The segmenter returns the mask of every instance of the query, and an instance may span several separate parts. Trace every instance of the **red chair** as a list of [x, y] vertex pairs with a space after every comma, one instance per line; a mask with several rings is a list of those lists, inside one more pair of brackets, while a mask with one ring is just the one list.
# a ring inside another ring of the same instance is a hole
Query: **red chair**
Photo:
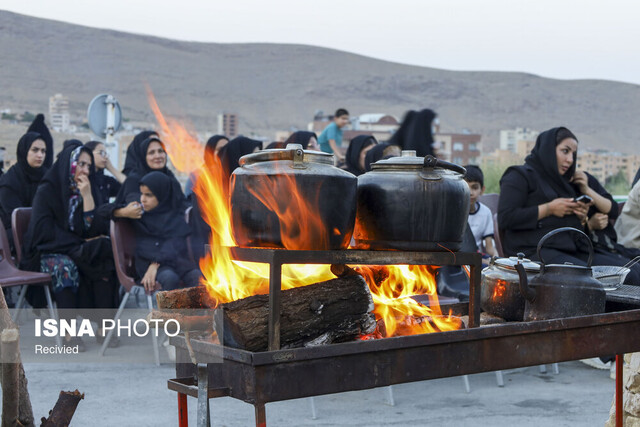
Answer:
[[[16, 306], [13, 320], [16, 321], [24, 305], [26, 293], [29, 286], [42, 286], [47, 302], [50, 317], [57, 320], [57, 316], [55, 310], [49, 287], [51, 280], [51, 275], [44, 273], [19, 270], [11, 259], [11, 254], [8, 239], [4, 225], [0, 222], [0, 287], [5, 288], [16, 286], [22, 286]], [[56, 345], [62, 346], [61, 336], [56, 336]], [[14, 230], [14, 238], [17, 249], [19, 240], [15, 236], [15, 228]], [[19, 238], [23, 237], [20, 234]]]
[[[111, 221], [110, 228], [110, 232], [113, 254], [118, 280], [125, 290], [124, 296], [116, 314], [113, 320], [117, 323], [121, 316], [128, 299], [131, 291], [134, 287], [143, 288], [135, 282], [136, 271], [135, 270], [135, 232], [131, 223], [127, 220], [121, 220], [117, 221]], [[151, 333], [153, 342], [154, 356], [156, 365], [160, 366], [158, 344], [158, 339], [155, 333]], [[113, 335], [114, 329], [110, 329], [104, 341], [100, 350], [100, 355], [103, 355]], [[152, 294], [145, 290], [149, 310], [153, 310], [153, 303]], [[154, 291], [162, 289], [157, 282]]]

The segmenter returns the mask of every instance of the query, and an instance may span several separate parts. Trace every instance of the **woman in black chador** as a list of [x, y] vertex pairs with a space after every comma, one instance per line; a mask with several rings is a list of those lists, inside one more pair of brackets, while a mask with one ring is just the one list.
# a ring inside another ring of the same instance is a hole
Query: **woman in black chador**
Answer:
[[[89, 141], [84, 145], [92, 151], [95, 163], [95, 174], [92, 175], [92, 182], [96, 187], [94, 192], [100, 199], [95, 201], [97, 206], [108, 203], [112, 197], [116, 197], [122, 184], [127, 177], [115, 168], [110, 161], [104, 144], [99, 141]], [[113, 176], [105, 175], [105, 170], [108, 170]]]
[[[34, 198], [32, 215], [24, 242], [22, 267], [29, 270], [51, 273], [54, 293], [59, 309], [93, 308], [112, 309], [117, 306], [117, 282], [114, 276], [115, 271], [110, 241], [107, 237], [109, 224], [105, 217], [95, 214], [95, 204], [89, 177], [93, 167], [93, 155], [87, 147], [70, 144], [60, 155], [43, 179]], [[87, 313], [87, 317], [101, 324], [102, 317]], [[62, 312], [62, 317], [76, 315]], [[83, 346], [76, 338], [74, 343]]]
[[171, 184], [171, 178], [165, 174], [157, 171], [145, 175], [140, 181], [140, 201], [145, 212], [140, 219], [133, 221], [136, 232], [136, 250], [135, 265], [138, 276], [146, 290], [153, 291], [156, 281], [161, 284], [163, 290], [170, 290], [177, 289], [182, 281], [185, 286], [197, 286], [201, 278], [201, 274], [195, 263], [188, 257], [187, 240], [189, 229], [184, 217], [183, 202], [184, 197], [180, 194], [176, 194], [174, 188]]
[[378, 143], [374, 136], [366, 135], [360, 135], [351, 140], [345, 156], [347, 170], [353, 174], [358, 176], [366, 172], [367, 168], [365, 162], [367, 153], [374, 148]]
[[[532, 151], [526, 158], [524, 165], [509, 167], [500, 181], [501, 189], [498, 211], [498, 224], [504, 232], [503, 247], [506, 256], [512, 256], [522, 251], [527, 257], [537, 259], [536, 250], [539, 241], [546, 233], [561, 227], [571, 227], [588, 232], [588, 215], [590, 207], [593, 215], [596, 211], [608, 213], [617, 208], [611, 198], [604, 197], [596, 181], [583, 172], [576, 172], [576, 162], [578, 146], [577, 138], [565, 127], [551, 129], [540, 134]], [[568, 262], [578, 265], [585, 265], [588, 257], [588, 243], [576, 233], [561, 233], [547, 240], [542, 251], [542, 257], [546, 263], [560, 264]], [[622, 265], [630, 260], [624, 257], [613, 256], [605, 251], [595, 250], [593, 265]], [[633, 271], [627, 276], [626, 283], [636, 284], [640, 277]], [[594, 199], [592, 203], [577, 202], [575, 198], [584, 194]]]
[[47, 151], [46, 144], [39, 133], [33, 132], [28, 132], [20, 138], [17, 147], [17, 163], [10, 168], [5, 174], [0, 177], [0, 217], [12, 243], [11, 222], [11, 216], [14, 209], [20, 207], [31, 207], [36, 191], [48, 168], [45, 164], [48, 158], [52, 158], [54, 153]]
[[435, 133], [434, 124], [437, 120], [437, 116], [435, 112], [429, 109], [425, 109], [418, 112], [412, 110], [407, 112], [399, 128], [388, 142], [399, 147], [403, 150], [415, 150], [418, 157], [424, 157], [428, 155], [435, 155], [433, 134]]

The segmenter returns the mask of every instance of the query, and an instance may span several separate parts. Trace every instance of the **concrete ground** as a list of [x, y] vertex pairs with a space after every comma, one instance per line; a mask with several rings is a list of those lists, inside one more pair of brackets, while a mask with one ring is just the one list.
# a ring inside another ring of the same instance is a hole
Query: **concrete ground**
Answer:
[[[536, 366], [504, 372], [505, 387], [497, 387], [494, 373], [475, 374], [469, 377], [471, 392], [466, 394], [462, 378], [458, 377], [392, 386], [395, 406], [389, 406], [387, 388], [314, 397], [318, 419], [312, 419], [310, 398], [266, 404], [268, 426], [476, 426], [602, 426], [607, 418], [614, 391], [614, 381], [609, 378], [609, 371], [593, 369], [579, 362], [560, 363], [560, 374], [541, 374]], [[25, 366], [35, 414], [38, 418], [45, 415], [54, 404], [60, 390], [78, 389], [85, 394], [85, 399], [80, 402], [72, 423], [77, 426], [177, 426], [177, 398], [175, 393], [167, 389], [167, 379], [174, 377], [174, 367], [168, 363], [158, 367], [151, 365], [91, 364], [50, 364], [32, 363]], [[254, 422], [252, 405], [229, 398], [211, 400], [212, 426], [249, 426]], [[196, 425], [196, 400], [188, 397], [190, 425]]]

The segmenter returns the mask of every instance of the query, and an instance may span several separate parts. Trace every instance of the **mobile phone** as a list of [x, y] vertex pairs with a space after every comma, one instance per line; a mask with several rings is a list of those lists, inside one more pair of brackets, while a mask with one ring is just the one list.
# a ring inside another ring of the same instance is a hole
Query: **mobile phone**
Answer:
[[578, 202], [587, 204], [592, 202], [593, 200], [590, 196], [586, 195], [582, 195], [575, 198], [574, 199], [575, 202]]

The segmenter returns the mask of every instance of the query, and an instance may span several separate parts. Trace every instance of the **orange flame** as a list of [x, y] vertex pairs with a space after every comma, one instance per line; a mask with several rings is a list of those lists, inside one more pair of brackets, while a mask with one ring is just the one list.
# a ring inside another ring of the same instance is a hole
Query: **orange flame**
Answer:
[[[164, 118], [150, 91], [149, 101], [161, 128], [161, 135], [173, 164], [180, 170], [187, 173], [197, 169], [194, 189], [203, 218], [212, 230], [210, 241], [210, 254], [200, 260], [200, 267], [210, 294], [221, 304], [254, 295], [268, 293], [269, 266], [265, 264], [233, 261], [229, 247], [236, 245], [232, 235], [229, 199], [225, 191], [223, 169], [217, 157], [207, 159], [208, 166], [202, 164], [202, 145], [176, 121]], [[375, 315], [385, 331], [379, 331], [373, 338], [384, 336], [406, 335], [460, 329], [461, 321], [449, 315], [442, 315], [438, 302], [433, 266], [358, 266], [354, 267], [365, 279], [369, 285], [375, 305]], [[273, 192], [275, 186], [266, 181], [250, 191], [266, 206], [278, 215], [284, 247], [292, 249], [309, 248], [310, 241], [316, 249], [317, 242], [325, 236], [324, 226], [316, 214], [318, 200], [311, 203], [297, 191], [292, 178], [291, 193], [285, 198]], [[328, 265], [287, 265], [282, 267], [282, 285], [284, 289], [306, 285], [334, 278]], [[413, 295], [428, 295], [430, 308], [412, 299]], [[303, 224], [298, 223], [300, 210], [306, 212]], [[341, 231], [334, 229], [332, 233], [337, 236]]]

